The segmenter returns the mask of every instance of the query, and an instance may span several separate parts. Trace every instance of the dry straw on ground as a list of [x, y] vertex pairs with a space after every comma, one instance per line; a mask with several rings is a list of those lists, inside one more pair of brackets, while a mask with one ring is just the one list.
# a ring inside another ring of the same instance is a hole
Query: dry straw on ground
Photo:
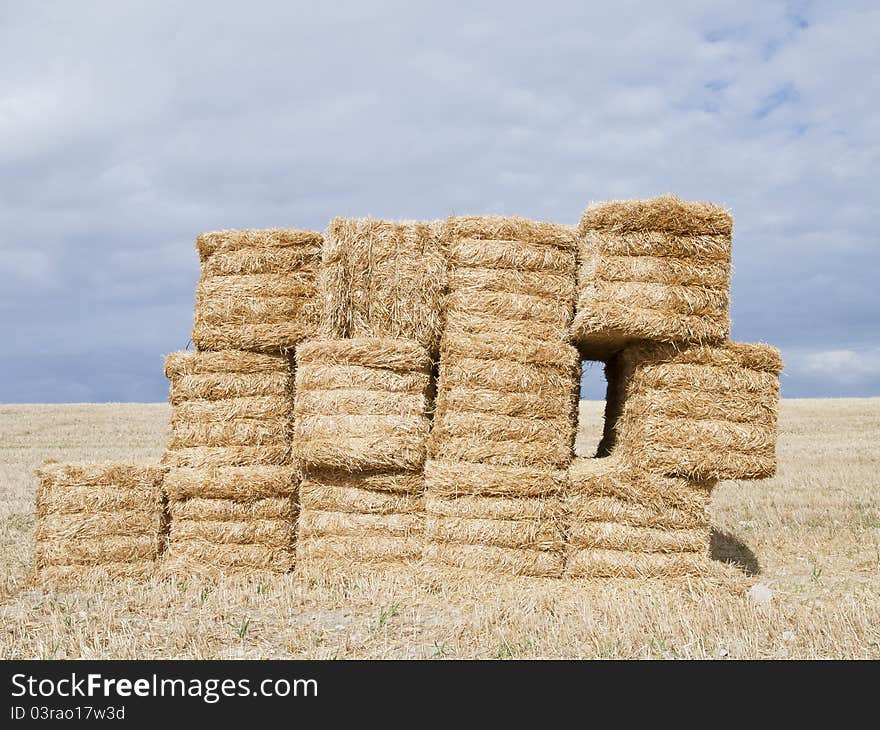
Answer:
[[334, 218], [326, 230], [321, 270], [322, 328], [328, 338], [397, 338], [414, 340], [433, 353], [439, 343], [446, 276], [446, 254], [439, 223], [406, 221], [396, 222], [369, 218], [359, 219]]
[[639, 339], [685, 343], [711, 343], [723, 341], [729, 332], [729, 290], [732, 218], [726, 210], [713, 204], [682, 201], [673, 196], [662, 196], [651, 200], [615, 201], [591, 205], [583, 214], [578, 231], [580, 242], [577, 312], [572, 329], [574, 339], [590, 359], [605, 359], [628, 342]]
[[294, 437], [298, 457], [307, 468], [330, 468], [351, 471], [387, 469], [420, 469], [424, 461], [430, 422], [428, 418], [431, 360], [426, 350], [415, 341], [384, 338], [358, 338], [345, 340], [320, 340], [303, 343], [297, 350], [297, 390]]
[[197, 288], [193, 340], [198, 348], [204, 350], [238, 349], [265, 352], [277, 352], [295, 347], [297, 343], [315, 333], [319, 317], [318, 278], [323, 238], [320, 233], [289, 229], [266, 229], [262, 230], [229, 230], [200, 234], [196, 243], [202, 265], [202, 274]]
[[350, 563], [383, 564], [413, 562], [421, 558], [424, 527], [424, 479], [421, 471], [372, 471], [357, 473], [327, 469], [310, 471], [304, 479], [300, 491], [301, 510], [297, 538], [297, 560], [305, 566], [323, 565], [334, 571], [345, 570]]
[[36, 471], [39, 483], [36, 500], [35, 566], [37, 581], [48, 582], [78, 579], [88, 572], [97, 570], [110, 576], [144, 578], [156, 573], [156, 562], [164, 546], [167, 524], [162, 486], [164, 468], [110, 462], [95, 464], [64, 464], [48, 462]]
[[709, 499], [714, 482], [660, 477], [632, 466], [620, 457], [575, 459], [569, 471], [570, 487], [565, 500], [567, 527], [567, 551], [565, 575], [579, 577], [673, 577], [690, 574], [706, 574], [709, 569]]
[[293, 379], [288, 356], [233, 351], [171, 354], [166, 361], [166, 373], [171, 381], [171, 437], [163, 461], [171, 467], [166, 482], [171, 518], [167, 571], [182, 573], [214, 574], [260, 570], [287, 572], [293, 565], [297, 487], [300, 473], [292, 458]]
[[627, 348], [609, 362], [607, 368], [609, 387], [605, 435], [599, 453], [619, 453], [638, 466], [661, 474], [702, 479], [759, 479], [771, 476], [775, 472], [779, 375], [783, 365], [778, 351], [769, 345], [759, 344], [728, 343], [718, 346], [699, 346], [682, 349], [666, 344], [641, 343]]

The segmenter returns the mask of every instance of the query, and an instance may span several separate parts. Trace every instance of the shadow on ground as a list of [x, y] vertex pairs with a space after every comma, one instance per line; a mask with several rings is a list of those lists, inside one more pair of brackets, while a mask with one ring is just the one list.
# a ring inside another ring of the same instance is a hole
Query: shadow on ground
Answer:
[[713, 529], [710, 538], [710, 553], [712, 559], [734, 565], [747, 575], [751, 576], [759, 574], [761, 569], [757, 558], [748, 546], [735, 536], [729, 533]]

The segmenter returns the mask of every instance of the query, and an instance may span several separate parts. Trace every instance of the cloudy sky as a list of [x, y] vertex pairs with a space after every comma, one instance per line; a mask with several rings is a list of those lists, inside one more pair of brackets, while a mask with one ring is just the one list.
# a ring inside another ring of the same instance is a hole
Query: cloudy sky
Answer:
[[454, 213], [504, 213], [574, 223], [588, 201], [648, 196], [667, 192], [722, 203], [734, 212], [733, 338], [778, 344], [788, 362], [782, 390], [788, 396], [880, 395], [880, 250], [877, 221], [880, 184], [880, 10], [876, 3], [690, 2], [327, 2], [78, 2], [0, 2], [0, 402], [164, 400], [168, 390], [161, 371], [163, 354], [188, 345], [198, 267], [193, 241], [198, 231], [222, 228], [288, 226], [322, 229], [332, 215], [435, 218]]

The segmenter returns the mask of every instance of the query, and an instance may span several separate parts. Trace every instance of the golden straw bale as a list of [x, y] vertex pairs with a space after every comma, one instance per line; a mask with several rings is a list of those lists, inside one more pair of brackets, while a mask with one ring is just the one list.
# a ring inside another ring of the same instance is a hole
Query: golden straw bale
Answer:
[[576, 230], [571, 226], [547, 222], [540, 222], [514, 216], [457, 216], [447, 219], [444, 225], [444, 235], [446, 239], [455, 242], [465, 240], [514, 242], [537, 246], [550, 246], [567, 251], [575, 251], [577, 244]]
[[291, 465], [260, 465], [258, 466], [220, 466], [208, 468], [178, 468], [170, 470], [165, 479], [164, 486], [171, 504], [172, 515], [177, 507], [174, 503], [197, 498], [215, 500], [229, 500], [254, 502], [265, 499], [291, 497], [295, 496], [300, 479], [298, 468]]
[[[294, 433], [297, 457], [309, 468], [329, 468], [356, 471], [383, 469], [420, 469], [424, 461], [430, 424], [427, 413], [431, 361], [425, 349], [413, 341], [384, 338], [369, 339], [357, 338], [348, 340], [324, 340], [305, 343], [298, 348], [297, 393]], [[381, 374], [415, 374], [421, 376], [418, 390], [400, 390], [401, 384], [395, 382], [391, 391], [363, 388], [362, 370], [376, 371]], [[321, 378], [314, 378], [314, 368], [321, 368]]]
[[98, 537], [62, 537], [49, 539], [44, 536], [34, 546], [35, 561], [38, 571], [44, 566], [51, 565], [79, 564], [89, 566], [149, 560], [154, 560], [159, 556], [164, 544], [164, 536], [157, 533], [148, 535], [110, 535]]
[[[310, 469], [304, 478], [303, 485], [304, 490], [357, 488], [356, 489], [403, 495], [421, 495], [425, 492], [423, 471], [402, 471], [398, 470], [382, 471], [368, 471], [355, 473], [339, 470], [328, 469], [324, 470], [316, 469]], [[315, 509], [320, 509], [320, 505], [314, 504]]]
[[290, 362], [285, 356], [255, 353], [236, 350], [227, 350], [214, 352], [195, 352], [187, 351], [171, 353], [165, 359], [165, 376], [172, 381], [177, 377], [187, 375], [230, 375], [235, 374], [264, 375], [270, 373], [287, 375], [290, 370]]
[[165, 572], [187, 574], [194, 573], [207, 576], [214, 576], [226, 574], [249, 573], [262, 570], [277, 573], [289, 573], [294, 566], [294, 555], [292, 543], [288, 545], [240, 544], [234, 543], [218, 544], [202, 539], [195, 538], [170, 542], [164, 568]]
[[242, 521], [209, 519], [197, 514], [193, 519], [173, 519], [171, 523], [170, 536], [170, 544], [190, 540], [204, 540], [214, 544], [255, 544], [276, 547], [293, 545], [295, 522], [283, 519], [258, 519], [250, 518]]
[[154, 563], [163, 550], [167, 531], [167, 520], [162, 485], [166, 470], [161, 467], [117, 463], [71, 464], [48, 462], [37, 470], [36, 522], [34, 556], [37, 580], [42, 582], [79, 577], [92, 568], [99, 568], [109, 575], [139, 577], [153, 572], [144, 565]]
[[551, 469], [456, 462], [428, 459], [424, 470], [426, 491], [431, 496], [454, 496], [458, 495], [528, 497], [535, 497], [560, 494], [566, 489], [568, 476], [565, 469]]
[[775, 472], [779, 373], [783, 366], [778, 351], [770, 346], [728, 343], [718, 346], [700, 346], [683, 349], [659, 343], [641, 343], [627, 348], [609, 363], [609, 394], [606, 421], [606, 433], [599, 451], [625, 454], [634, 465], [662, 474], [700, 479], [744, 479], [769, 477]]
[[424, 530], [424, 513], [392, 513], [380, 514], [325, 511], [309, 509], [303, 509], [300, 514], [298, 530], [299, 537], [346, 536], [366, 538], [370, 535], [403, 537], [421, 535]]
[[166, 358], [165, 371], [171, 382], [170, 397], [172, 405], [171, 438], [163, 458], [163, 465], [181, 468], [203, 468], [229, 466], [283, 465], [292, 461], [293, 393], [294, 383], [290, 359], [284, 355], [223, 351], [174, 353]]
[[566, 557], [565, 577], [604, 578], [678, 578], [688, 576], [705, 576], [712, 572], [711, 562], [708, 556], [702, 553], [626, 552], [628, 551], [589, 548], [572, 550]]
[[473, 545], [454, 543], [429, 542], [425, 546], [425, 560], [429, 565], [502, 574], [547, 577], [560, 577], [563, 569], [563, 552], [510, 548], [486, 545]]
[[295, 347], [298, 342], [316, 333], [320, 314], [318, 278], [322, 237], [318, 233], [285, 229], [221, 231], [199, 235], [197, 245], [202, 263], [202, 275], [197, 289], [193, 341], [199, 349], [208, 351], [233, 349], [278, 352]]
[[339, 535], [312, 537], [301, 536], [297, 538], [296, 555], [298, 565], [304, 568], [323, 567], [329, 571], [346, 573], [353, 563], [383, 565], [418, 562], [421, 558], [423, 542], [421, 536], [390, 536], [378, 534], [371, 534], [367, 536]]
[[321, 275], [324, 329], [330, 338], [401, 338], [416, 341], [431, 352], [438, 346], [441, 330], [442, 300], [446, 285], [446, 254], [440, 224], [408, 221], [396, 222], [369, 218], [359, 219], [334, 218], [330, 223], [325, 236]]
[[302, 230], [278, 228], [274, 229], [253, 229], [213, 231], [200, 234], [196, 240], [196, 247], [202, 262], [219, 252], [230, 252], [245, 249], [269, 250], [286, 249], [319, 249], [323, 241], [322, 234], [315, 232]]
[[230, 466], [268, 466], [289, 464], [292, 459], [292, 450], [289, 444], [282, 445], [251, 445], [188, 447], [165, 450], [161, 463], [172, 468], [208, 468]]
[[196, 497], [178, 501], [170, 501], [169, 510], [172, 521], [187, 520], [198, 520], [244, 522], [254, 520], [283, 520], [291, 524], [295, 519], [297, 513], [295, 500], [291, 497], [265, 497], [246, 501], [224, 498], [213, 498]]
[[42, 567], [36, 575], [36, 580], [38, 584], [50, 586], [56, 588], [67, 585], [79, 587], [86, 586], [91, 587], [101, 581], [112, 581], [117, 584], [119, 580], [126, 579], [144, 581], [155, 575], [159, 574], [161, 563], [154, 560], [143, 560], [131, 562], [108, 562], [95, 565], [72, 564], [50, 565]]
[[662, 196], [654, 199], [638, 201], [616, 201], [591, 205], [583, 214], [578, 231], [580, 241], [577, 312], [572, 327], [572, 335], [583, 352], [592, 359], [606, 359], [629, 342], [641, 339], [675, 343], [714, 343], [724, 341], [729, 331], [729, 286], [732, 219], [728, 211], [713, 204], [682, 201], [672, 196]]
[[[376, 514], [411, 513], [424, 511], [424, 497], [423, 493], [390, 492], [316, 480], [309, 476], [302, 483], [300, 489], [300, 504], [303, 509], [352, 513]], [[359, 475], [343, 473], [350, 477]], [[421, 482], [421, 474], [413, 473], [418, 475]]]
[[[564, 502], [567, 516], [567, 550], [566, 575], [603, 577], [610, 570], [609, 575], [634, 576], [675, 576], [696, 570], [708, 557], [710, 536], [708, 506], [714, 480], [700, 481], [659, 476], [634, 466], [623, 457], [614, 456], [606, 458], [575, 459], [569, 469], [570, 487]], [[611, 552], [627, 556], [658, 553], [676, 557], [676, 560], [661, 561], [634, 559], [630, 567], [615, 559]], [[590, 552], [596, 552], [595, 560], [590, 561]]]

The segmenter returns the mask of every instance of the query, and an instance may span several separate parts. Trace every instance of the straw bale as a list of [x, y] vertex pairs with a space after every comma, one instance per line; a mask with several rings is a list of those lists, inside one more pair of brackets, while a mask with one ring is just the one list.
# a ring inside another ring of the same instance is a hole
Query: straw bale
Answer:
[[560, 494], [566, 489], [568, 477], [565, 469], [543, 469], [539, 468], [480, 464], [429, 459], [425, 463], [424, 475], [427, 494], [433, 497], [465, 495], [484, 496], [497, 496], [536, 497]]
[[[211, 232], [198, 237], [197, 246], [203, 265], [201, 278], [197, 288], [193, 340], [198, 348], [205, 351], [233, 349], [275, 352], [293, 348], [300, 341], [316, 333], [320, 315], [318, 288], [319, 263], [322, 237], [318, 233], [283, 229]], [[215, 257], [223, 257], [216, 265], [212, 262]], [[278, 254], [287, 254], [280, 261]]]
[[680, 553], [705, 551], [709, 542], [709, 531], [707, 525], [702, 529], [677, 529], [666, 527], [636, 527], [611, 521], [592, 520], [584, 522], [572, 522], [568, 532], [570, 544], [574, 546], [636, 552], [649, 552]]
[[237, 419], [264, 419], [289, 417], [292, 405], [289, 395], [279, 395], [235, 397], [218, 400], [198, 400], [182, 401], [176, 404], [173, 410], [172, 420], [180, 422], [212, 422], [229, 421]]
[[294, 564], [294, 553], [291, 546], [255, 544], [216, 544], [206, 540], [194, 538], [174, 541], [169, 544], [165, 568], [167, 572], [194, 573], [210, 576], [243, 572], [248, 573], [254, 570], [263, 570], [278, 573], [290, 572]]
[[309, 365], [347, 365], [401, 371], [430, 372], [432, 361], [426, 349], [415, 341], [397, 338], [363, 338], [311, 340], [297, 347], [296, 358], [298, 367], [302, 369]]
[[180, 449], [199, 446], [234, 446], [287, 445], [290, 439], [291, 425], [288, 419], [280, 418], [262, 420], [255, 418], [238, 418], [225, 421], [194, 420], [175, 414], [171, 421], [171, 437], [168, 449]]
[[322, 365], [311, 363], [307, 366], [298, 368], [296, 375], [296, 386], [299, 395], [307, 391], [351, 390], [356, 391], [376, 391], [382, 393], [425, 393], [430, 385], [430, 374], [425, 372], [411, 372], [397, 371], [351, 365]]
[[[325, 340], [305, 343], [297, 349], [298, 368], [294, 434], [297, 456], [307, 467], [344, 469], [350, 471], [385, 469], [420, 469], [424, 461], [430, 422], [427, 415], [431, 360], [425, 349], [413, 341], [384, 338], [371, 339], [358, 338], [349, 340]], [[364, 380], [356, 370], [354, 381], [351, 376], [351, 368], [360, 368], [394, 375], [414, 372], [421, 376], [419, 390], [400, 390], [397, 382], [393, 391], [356, 387]], [[315, 367], [324, 369], [317, 389], [310, 386], [317, 382], [312, 373]], [[336, 376], [335, 382], [328, 379], [331, 374]]]
[[299, 278], [317, 276], [320, 266], [321, 246], [303, 247], [272, 249], [248, 248], [225, 252], [221, 251], [213, 254], [206, 260], [202, 262], [201, 271], [204, 278], [213, 277], [239, 277], [255, 275], [288, 275]]
[[284, 249], [319, 249], [323, 241], [322, 235], [316, 232], [294, 229], [274, 228], [276, 229], [259, 229], [225, 230], [202, 233], [197, 237], [196, 246], [201, 260], [206, 261], [216, 253], [238, 251], [245, 249], [271, 250]]
[[564, 538], [562, 512], [558, 500], [527, 498], [472, 497], [444, 498], [428, 497], [427, 507], [426, 538], [429, 542], [495, 546], [539, 550], [562, 550]]
[[570, 408], [572, 398], [571, 393], [562, 393], [502, 392], [486, 388], [448, 387], [438, 393], [435, 408], [435, 420], [441, 420], [446, 414], [466, 411], [491, 413], [506, 416], [530, 417], [536, 419], [553, 419]]
[[297, 512], [295, 500], [291, 497], [265, 497], [243, 501], [239, 499], [194, 497], [179, 501], [170, 501], [169, 510], [172, 521], [197, 520], [239, 522], [245, 522], [259, 520], [281, 520], [291, 523], [295, 520]]
[[164, 543], [164, 535], [156, 534], [110, 535], [98, 537], [62, 537], [49, 539], [43, 536], [34, 544], [35, 562], [38, 570], [47, 565], [77, 564], [82, 565], [102, 565], [110, 563], [132, 562], [156, 559], [161, 551]]
[[198, 514], [194, 519], [172, 519], [169, 544], [173, 545], [181, 541], [194, 540], [204, 540], [217, 545], [235, 544], [244, 545], [254, 544], [275, 547], [293, 545], [295, 530], [294, 522], [284, 519], [257, 519], [251, 518], [239, 521], [225, 519], [221, 520], [208, 519]]
[[425, 545], [425, 559], [428, 564], [473, 571], [498, 573], [499, 574], [547, 577], [560, 577], [563, 569], [563, 552], [510, 548], [496, 546], [430, 542]]
[[321, 285], [323, 300], [323, 324], [327, 335], [336, 338], [401, 338], [414, 340], [430, 351], [436, 350], [441, 332], [442, 301], [446, 285], [446, 252], [440, 224], [408, 221], [396, 222], [368, 218], [362, 219], [335, 218], [328, 225], [322, 259]]
[[571, 226], [547, 222], [539, 222], [520, 217], [486, 215], [488, 216], [460, 216], [448, 218], [444, 225], [444, 236], [448, 240], [457, 242], [463, 240], [488, 241], [508, 241], [536, 246], [550, 246], [573, 252], [577, 246], [576, 230]]
[[303, 509], [299, 515], [298, 534], [301, 538], [331, 536], [346, 536], [367, 538], [372, 535], [401, 537], [418, 536], [423, 533], [425, 520], [424, 513], [388, 513], [384, 514], [343, 512]]
[[[344, 483], [335, 483], [325, 480], [317, 481], [311, 475], [302, 482], [300, 489], [300, 503], [303, 509], [336, 512], [372, 514], [386, 514], [424, 512], [424, 495], [420, 492], [408, 492], [380, 491], [359, 486], [348, 486]], [[412, 473], [418, 476], [420, 483], [424, 483], [420, 473]], [[342, 473], [349, 477], [360, 476], [347, 473]]]
[[262, 375], [273, 373], [285, 375], [289, 373], [290, 365], [288, 358], [278, 355], [255, 353], [238, 350], [226, 350], [214, 352], [196, 352], [186, 351], [171, 353], [165, 359], [165, 375], [170, 380], [186, 375], [228, 375], [237, 374]]
[[165, 525], [165, 517], [161, 507], [150, 509], [145, 505], [138, 505], [136, 508], [109, 512], [96, 510], [62, 513], [46, 513], [38, 519], [35, 534], [35, 540], [77, 540], [90, 538], [140, 536], [154, 536], [163, 532]]
[[289, 465], [261, 465], [257, 466], [219, 466], [207, 468], [181, 468], [171, 469], [165, 479], [164, 486], [171, 504], [172, 515], [178, 507], [175, 503], [198, 498], [202, 499], [246, 501], [256, 503], [260, 500], [295, 496], [300, 477], [297, 467]]
[[389, 536], [378, 534], [371, 534], [365, 537], [357, 535], [309, 537], [301, 536], [297, 538], [296, 553], [298, 565], [305, 567], [323, 566], [328, 570], [345, 573], [353, 563], [384, 565], [417, 562], [421, 559], [423, 543], [421, 536]]
[[[372, 471], [353, 473], [345, 471], [328, 469], [326, 470], [310, 469], [303, 481], [303, 493], [310, 490], [331, 489], [337, 490], [348, 488], [401, 495], [420, 495], [424, 493], [424, 477], [422, 471]], [[320, 505], [316, 503], [313, 507], [320, 509]]]
[[93, 566], [78, 564], [48, 565], [41, 567], [35, 577], [38, 584], [49, 585], [56, 587], [60, 585], [93, 586], [99, 581], [128, 579], [142, 581], [158, 574], [161, 564], [154, 560], [145, 560], [132, 562], [108, 562]]
[[609, 364], [609, 385], [609, 409], [612, 419], [606, 419], [606, 433], [600, 450], [623, 454], [637, 466], [662, 474], [700, 479], [744, 479], [769, 477], [775, 472], [778, 396], [778, 374], [783, 366], [778, 351], [767, 345], [728, 343], [715, 347], [704, 346], [682, 349], [658, 343], [641, 343], [627, 348]]
[[655, 553], [588, 548], [572, 550], [567, 556], [565, 567], [565, 577], [606, 578], [656, 578], [660, 577], [673, 578], [708, 575], [711, 571], [711, 562], [706, 554], [698, 553]]
[[[710, 537], [708, 507], [713, 480], [699, 481], [659, 476], [632, 465], [625, 457], [613, 456], [599, 459], [575, 459], [569, 470], [570, 486], [564, 501], [567, 515], [567, 550], [566, 575], [609, 576], [673, 576], [699, 571], [700, 561], [708, 558]], [[612, 552], [628, 557], [646, 554], [662, 554], [676, 557], [667, 561], [633, 558], [630, 565], [614, 556]], [[594, 551], [595, 559], [589, 557]]]
[[283, 445], [237, 446], [211, 446], [178, 448], [166, 451], [162, 458], [162, 464], [172, 468], [206, 468], [232, 466], [268, 466], [289, 464], [292, 459], [291, 444]]
[[475, 292], [500, 292], [513, 295], [527, 296], [557, 302], [574, 302], [575, 282], [574, 277], [549, 271], [538, 271], [501, 268], [461, 267], [453, 270], [449, 278], [449, 289], [460, 294]]
[[164, 547], [167, 524], [162, 484], [166, 469], [160, 467], [118, 463], [66, 464], [47, 462], [37, 470], [36, 522], [34, 556], [37, 579], [44, 582], [79, 577], [92, 568], [102, 568], [108, 575], [137, 577], [153, 571], [142, 564], [155, 562]]
[[585, 355], [593, 359], [605, 359], [632, 341], [642, 339], [675, 343], [715, 343], [725, 340], [729, 330], [729, 285], [732, 220], [728, 211], [712, 204], [681, 201], [672, 195], [644, 201], [617, 201], [592, 205], [584, 213], [579, 228], [578, 302], [571, 334]]

